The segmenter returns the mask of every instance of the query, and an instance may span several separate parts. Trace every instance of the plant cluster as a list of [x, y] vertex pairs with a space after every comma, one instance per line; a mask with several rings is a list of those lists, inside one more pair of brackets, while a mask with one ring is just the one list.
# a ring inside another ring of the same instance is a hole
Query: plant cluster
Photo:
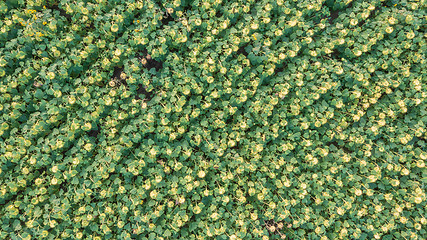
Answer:
[[417, 0], [309, 0], [305, 1], [291, 0], [84, 0], [0, 1], [0, 164], [0, 239], [322, 239], [426, 239], [427, 126], [426, 2]]

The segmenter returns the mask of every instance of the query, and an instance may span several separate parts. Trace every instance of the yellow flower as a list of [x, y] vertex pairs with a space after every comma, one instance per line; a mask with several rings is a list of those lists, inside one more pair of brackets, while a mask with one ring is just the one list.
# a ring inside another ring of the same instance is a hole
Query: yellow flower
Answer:
[[46, 25], [48, 23], [45, 21], [44, 20], [43, 25]]
[[343, 208], [339, 207], [337, 210], [337, 212], [339, 215], [343, 215], [345, 212]]
[[52, 186], [53, 185], [56, 185], [58, 182], [59, 181], [55, 178], [54, 177], [51, 181]]
[[254, 33], [252, 36], [256, 41], [257, 39], [255, 35]]

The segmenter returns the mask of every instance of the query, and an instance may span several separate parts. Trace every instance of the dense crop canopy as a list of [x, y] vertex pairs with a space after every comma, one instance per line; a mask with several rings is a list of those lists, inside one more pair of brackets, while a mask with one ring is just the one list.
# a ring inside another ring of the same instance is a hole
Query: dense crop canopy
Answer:
[[305, 239], [426, 239], [427, 130], [426, 3], [422, 0], [233, 0], [77, 0], [7, 0], [0, 3], [0, 239]]

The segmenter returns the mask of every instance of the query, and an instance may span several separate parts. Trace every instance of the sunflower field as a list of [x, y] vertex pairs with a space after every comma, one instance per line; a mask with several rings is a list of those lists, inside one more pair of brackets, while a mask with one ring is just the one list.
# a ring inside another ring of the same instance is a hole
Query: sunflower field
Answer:
[[4, 0], [0, 4], [0, 239], [91, 239], [139, 239], [143, 240], [206, 239], [231, 240], [266, 239], [384, 239], [427, 240], [427, 103], [427, 4], [424, 0], [101, 0]]

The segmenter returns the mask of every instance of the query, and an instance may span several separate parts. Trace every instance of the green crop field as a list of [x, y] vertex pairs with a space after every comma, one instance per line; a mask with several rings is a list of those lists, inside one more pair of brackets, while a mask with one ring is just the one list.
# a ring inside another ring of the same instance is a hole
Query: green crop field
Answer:
[[425, 0], [103, 0], [0, 0], [0, 239], [86, 239], [95, 240], [112, 239], [170, 240], [181, 239], [256, 240], [279, 239], [301, 240], [366, 239], [427, 240], [427, 103], [427, 4]]

